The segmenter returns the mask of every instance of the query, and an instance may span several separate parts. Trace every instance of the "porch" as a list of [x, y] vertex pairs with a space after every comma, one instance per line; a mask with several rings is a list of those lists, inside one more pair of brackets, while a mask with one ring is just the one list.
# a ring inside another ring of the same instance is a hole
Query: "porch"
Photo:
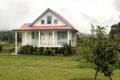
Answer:
[[[34, 47], [36, 46], [37, 47], [61, 47], [66, 44], [69, 44], [70, 43], [71, 35], [69, 30], [48, 30], [50, 31], [45, 30], [41, 30], [39, 31], [19, 31], [22, 35], [22, 46], [31, 45]], [[17, 53], [18, 46], [17, 43], [17, 33], [18, 33], [16, 30], [15, 35], [15, 53]]]

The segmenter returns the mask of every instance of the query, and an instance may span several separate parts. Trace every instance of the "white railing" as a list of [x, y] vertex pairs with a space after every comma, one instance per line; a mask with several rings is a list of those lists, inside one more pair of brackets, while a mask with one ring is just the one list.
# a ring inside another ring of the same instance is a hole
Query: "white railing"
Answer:
[[31, 45], [41, 47], [61, 47], [66, 44], [68, 44], [68, 40], [66, 39], [61, 39], [63, 40], [58, 40], [53, 42], [52, 40], [48, 41], [39, 41], [41, 42], [33, 40], [30, 42], [30, 41], [26, 43], [29, 45]]

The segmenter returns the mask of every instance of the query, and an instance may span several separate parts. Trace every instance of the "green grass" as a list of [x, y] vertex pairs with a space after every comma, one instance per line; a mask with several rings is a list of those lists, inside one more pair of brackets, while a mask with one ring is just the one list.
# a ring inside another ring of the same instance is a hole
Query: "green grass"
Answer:
[[72, 60], [72, 58], [60, 56], [59, 57], [57, 56], [33, 56], [27, 55], [29, 56], [22, 55], [18, 55], [20, 56], [0, 56], [0, 65], [3, 66], [8, 66], [23, 67], [29, 66], [36, 67], [66, 67], [67, 69], [67, 67], [71, 68], [75, 68], [77, 64], [78, 63], [74, 60]]
[[[79, 62], [76, 57], [76, 56], [65, 57], [63, 56], [43, 56], [23, 55], [12, 56], [8, 55], [0, 55], [0, 80], [71, 80], [81, 78], [93, 78], [95, 73], [95, 70], [92, 68], [95, 66], [89, 63], [86, 63], [86, 61], [81, 59]], [[113, 77], [112, 75], [113, 80], [119, 80], [120, 78], [120, 70], [115, 70], [114, 73]], [[98, 80], [108, 80], [110, 79], [106, 79], [101, 73], [98, 76]], [[79, 67], [81, 68], [78, 68]]]

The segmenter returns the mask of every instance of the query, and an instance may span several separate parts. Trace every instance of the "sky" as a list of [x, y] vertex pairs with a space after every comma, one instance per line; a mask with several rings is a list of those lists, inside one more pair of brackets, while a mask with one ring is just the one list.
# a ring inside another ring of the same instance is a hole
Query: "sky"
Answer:
[[10, 30], [15, 29], [20, 27], [25, 23], [31, 23], [40, 15], [48, 8], [49, 8], [63, 16], [66, 19], [80, 31], [78, 32], [85, 33], [90, 33], [91, 24], [95, 26], [98, 25], [103, 26], [107, 26], [107, 31], [105, 32], [109, 33], [110, 29], [110, 26], [119, 22], [120, 20], [120, 0], [0, 0], [0, 30]]

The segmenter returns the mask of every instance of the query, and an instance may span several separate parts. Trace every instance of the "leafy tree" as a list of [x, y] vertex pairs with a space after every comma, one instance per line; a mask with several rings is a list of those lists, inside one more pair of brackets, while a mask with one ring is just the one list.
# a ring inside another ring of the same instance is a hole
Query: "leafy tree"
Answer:
[[0, 52], [1, 52], [3, 48], [2, 44], [0, 44]]
[[118, 34], [120, 37], [120, 22], [111, 26], [111, 30], [109, 34], [111, 38], [114, 38], [115, 34]]
[[116, 44], [119, 44], [119, 49], [120, 47], [120, 22], [111, 26], [111, 30], [109, 34], [109, 35], [111, 39], [116, 39], [114, 40], [118, 43]]
[[83, 48], [83, 53], [85, 53], [84, 57], [90, 62], [96, 65], [96, 67], [95, 80], [97, 79], [97, 75], [99, 71], [100, 72], [103, 73], [105, 77], [107, 77], [111, 80], [112, 80], [111, 76], [113, 73], [113, 68], [112, 68], [115, 63], [116, 63], [117, 59], [117, 49], [118, 49], [117, 45], [113, 43], [114, 41], [113, 39], [107, 38], [105, 36], [105, 27], [98, 26], [97, 25], [95, 30], [94, 26], [92, 26], [91, 33], [92, 31], [92, 35], [88, 37], [84, 37], [82, 40], [83, 42], [82, 46], [83, 44], [84, 50]]
[[22, 42], [22, 34], [18, 32], [17, 36], [17, 40], [18, 42]]
[[0, 41], [13, 42], [14, 40], [14, 32], [10, 31], [0, 31]]
[[76, 37], [77, 37], [77, 42], [78, 44], [81, 43], [80, 33], [78, 33]]

